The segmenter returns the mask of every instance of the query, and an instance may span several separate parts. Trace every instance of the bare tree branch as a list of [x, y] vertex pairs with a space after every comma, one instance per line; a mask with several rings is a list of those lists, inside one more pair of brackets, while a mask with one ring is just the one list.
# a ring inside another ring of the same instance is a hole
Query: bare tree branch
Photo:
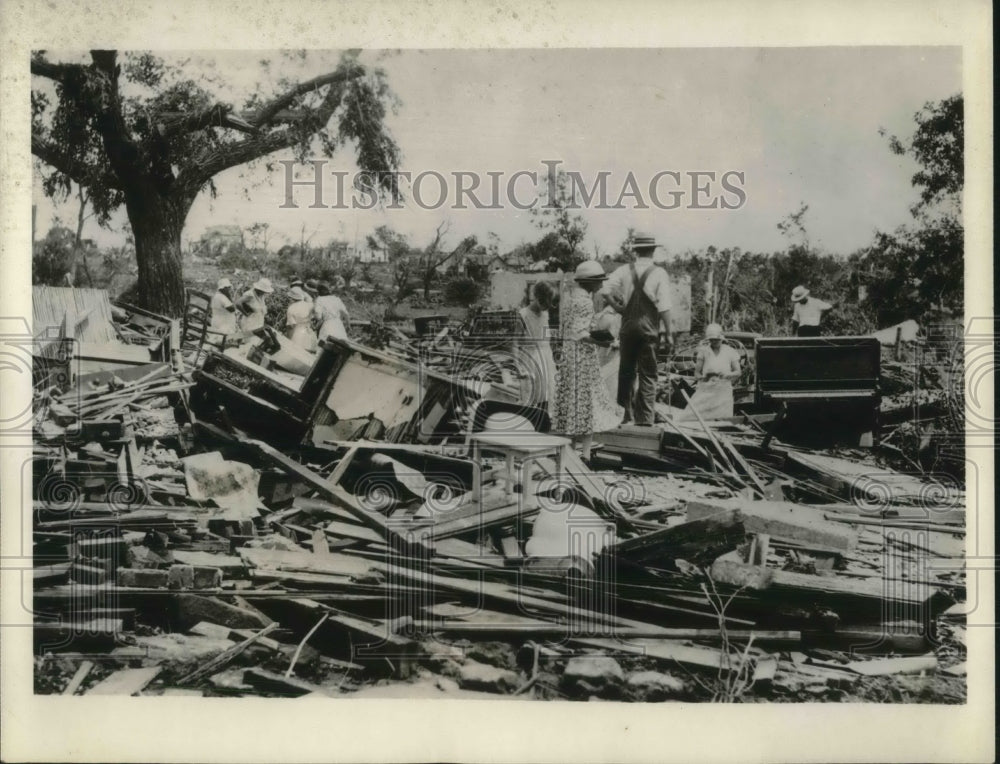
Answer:
[[295, 100], [301, 96], [325, 86], [330, 85], [332, 90], [337, 86], [342, 86], [352, 79], [364, 73], [364, 68], [358, 64], [341, 68], [333, 72], [321, 75], [293, 87], [284, 93], [276, 97], [262, 107], [250, 121], [254, 125], [259, 128], [272, 123], [280, 112], [293, 104]]
[[208, 108], [189, 113], [183, 112], [164, 112], [160, 114], [161, 120], [157, 127], [162, 137], [166, 138], [181, 133], [193, 132], [213, 126], [231, 128], [245, 133], [252, 134], [256, 132], [255, 127], [240, 117], [231, 113], [233, 107], [223, 104], [216, 104]]

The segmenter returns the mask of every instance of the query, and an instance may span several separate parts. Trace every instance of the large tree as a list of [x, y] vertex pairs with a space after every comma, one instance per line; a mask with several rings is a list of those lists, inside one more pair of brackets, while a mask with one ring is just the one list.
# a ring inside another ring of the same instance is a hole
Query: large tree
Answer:
[[188, 213], [198, 194], [207, 188], [214, 192], [213, 178], [222, 172], [290, 148], [301, 161], [316, 151], [327, 157], [348, 143], [355, 149], [359, 169], [372, 174], [377, 191], [397, 198], [399, 152], [383, 121], [394, 100], [382, 70], [364, 65], [355, 51], [345, 53], [331, 70], [297, 83], [282, 78], [270, 94], [251, 93], [237, 109], [210, 94], [202, 67], [169, 64], [152, 54], [94, 50], [87, 61], [55, 62], [42, 50], [32, 57], [32, 152], [45, 167], [44, 190], [54, 197], [68, 192], [71, 181], [86, 189], [98, 220], [106, 223], [114, 210], [123, 205], [134, 235], [138, 273], [138, 300], [146, 307], [170, 315], [179, 315], [184, 305], [180, 236]]
[[891, 234], [879, 232], [861, 262], [868, 288], [867, 301], [883, 325], [915, 317], [928, 322], [962, 313], [964, 298], [964, 230], [962, 222], [962, 196], [964, 185], [964, 104], [962, 95], [955, 95], [936, 103], [928, 103], [914, 115], [915, 129], [909, 141], [889, 136], [889, 150], [898, 155], [911, 157], [919, 166], [911, 181], [920, 194], [919, 201], [911, 208], [914, 224], [899, 228]]

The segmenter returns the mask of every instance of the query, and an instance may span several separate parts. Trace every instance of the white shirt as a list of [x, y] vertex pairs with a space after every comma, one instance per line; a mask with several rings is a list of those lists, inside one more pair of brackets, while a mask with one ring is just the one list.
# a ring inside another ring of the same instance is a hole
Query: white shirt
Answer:
[[[646, 280], [643, 291], [655, 305], [659, 313], [670, 310], [670, 287], [669, 278], [665, 270], [660, 267], [655, 267], [651, 257], [639, 257], [635, 262], [635, 268], [639, 280], [648, 269], [654, 268]], [[601, 294], [612, 294], [618, 296], [627, 305], [632, 296], [633, 288], [633, 281], [630, 266], [626, 264], [619, 267], [611, 275], [601, 290]]]
[[210, 331], [226, 335], [233, 334], [237, 331], [237, 318], [234, 304], [231, 299], [219, 290], [212, 296], [211, 305]]
[[344, 323], [348, 315], [346, 307], [340, 298], [335, 295], [317, 296], [314, 302], [314, 312], [322, 324], [318, 333], [319, 339], [324, 339], [330, 336], [340, 339], [347, 339], [347, 332]]
[[831, 309], [832, 305], [816, 298], [809, 296], [805, 303], [795, 302], [793, 310], [793, 321], [797, 323], [801, 326], [819, 326], [823, 311]]

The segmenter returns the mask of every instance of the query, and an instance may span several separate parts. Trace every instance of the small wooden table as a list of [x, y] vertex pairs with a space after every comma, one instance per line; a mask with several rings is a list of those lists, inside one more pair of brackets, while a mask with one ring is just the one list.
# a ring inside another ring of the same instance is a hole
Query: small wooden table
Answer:
[[564, 459], [571, 446], [571, 439], [528, 431], [512, 432], [482, 432], [470, 434], [470, 442], [472, 446], [473, 478], [472, 503], [481, 504], [482, 489], [481, 478], [483, 449], [502, 453], [506, 459], [505, 495], [512, 500], [514, 482], [520, 482], [523, 509], [537, 509], [537, 498], [532, 491], [531, 464], [541, 459], [552, 457], [556, 463], [556, 478], [562, 474]]

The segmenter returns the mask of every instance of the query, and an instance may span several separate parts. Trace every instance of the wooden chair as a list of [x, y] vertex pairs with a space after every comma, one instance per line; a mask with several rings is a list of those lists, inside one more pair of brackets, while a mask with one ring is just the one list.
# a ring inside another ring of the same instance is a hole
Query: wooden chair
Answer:
[[191, 289], [187, 289], [185, 310], [182, 323], [181, 340], [181, 345], [184, 350], [194, 353], [193, 365], [197, 365], [206, 346], [221, 352], [224, 346], [225, 335], [208, 329], [211, 318], [211, 297], [205, 293]]

